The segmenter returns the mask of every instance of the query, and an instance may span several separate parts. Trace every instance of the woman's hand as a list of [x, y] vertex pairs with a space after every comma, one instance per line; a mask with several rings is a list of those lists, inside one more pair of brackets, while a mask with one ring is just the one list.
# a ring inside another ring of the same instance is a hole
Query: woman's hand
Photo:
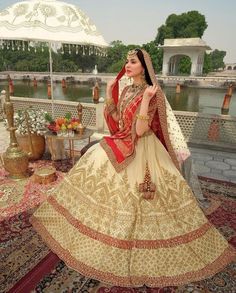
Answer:
[[143, 95], [143, 99], [150, 101], [152, 97], [156, 94], [158, 86], [157, 88], [157, 85], [152, 85], [154, 86], [148, 86], [145, 90]]
[[112, 80], [111, 80], [107, 83], [106, 94], [107, 99], [112, 98], [112, 90], [114, 85], [116, 81], [116, 79]]
[[[150, 100], [154, 97], [157, 92], [158, 87], [156, 86], [158, 85], [154, 85], [152, 86], [148, 86], [145, 90], [143, 96], [139, 113], [139, 116], [141, 116], [149, 118], [148, 115], [148, 111]], [[149, 123], [149, 119], [137, 119], [136, 126], [136, 132], [138, 136], [142, 136], [144, 133], [150, 129]]]

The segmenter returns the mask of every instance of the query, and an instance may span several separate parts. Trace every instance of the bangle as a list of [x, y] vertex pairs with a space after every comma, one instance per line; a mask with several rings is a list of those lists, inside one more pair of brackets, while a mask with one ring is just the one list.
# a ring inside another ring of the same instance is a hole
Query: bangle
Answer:
[[109, 104], [106, 104], [106, 109], [109, 114], [111, 114], [117, 110], [117, 108], [115, 104], [113, 103]]
[[106, 100], [106, 104], [109, 105], [114, 104], [114, 102], [113, 98], [109, 98], [107, 99]]
[[148, 115], [144, 115], [136, 114], [136, 118], [140, 120], [143, 120], [148, 121], [149, 120], [149, 116]]

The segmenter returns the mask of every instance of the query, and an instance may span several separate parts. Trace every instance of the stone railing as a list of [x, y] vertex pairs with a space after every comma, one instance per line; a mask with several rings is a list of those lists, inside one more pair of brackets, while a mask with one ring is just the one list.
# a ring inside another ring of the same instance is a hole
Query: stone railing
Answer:
[[[207, 148], [217, 148], [222, 150], [226, 149], [236, 151], [236, 117], [225, 115], [220, 115], [206, 114], [194, 112], [178, 111], [174, 111], [183, 133], [188, 143], [197, 146]], [[81, 103], [83, 106], [83, 124], [88, 127], [102, 133], [108, 131], [104, 118], [103, 113], [104, 104], [102, 103], [97, 104], [87, 103]], [[29, 107], [32, 107], [36, 109], [43, 109], [52, 114], [52, 101], [50, 100], [15, 97], [10, 97], [14, 105], [15, 112], [20, 109], [25, 109]], [[53, 104], [54, 112], [54, 117], [64, 116], [66, 112], [71, 112], [73, 116], [77, 116], [77, 107], [78, 103], [74, 102], [55, 100]]]
[[187, 142], [191, 144], [210, 148], [231, 149], [236, 151], [236, 117], [228, 115], [222, 115], [206, 114], [194, 112], [174, 111], [176, 117]]
[[[36, 109], [42, 109], [46, 111], [50, 114], [54, 113], [54, 117], [61, 117], [65, 115], [65, 113], [70, 112], [74, 117], [78, 116], [77, 107], [78, 103], [69, 101], [63, 101], [55, 100], [52, 107], [52, 100], [40, 99], [25, 98], [15, 97], [11, 97], [11, 100], [14, 104], [14, 109], [15, 111], [27, 109], [29, 107]], [[104, 127], [104, 120], [99, 118], [103, 117], [103, 103], [96, 104], [88, 103], [81, 103], [83, 106], [83, 119], [82, 123], [87, 127], [98, 131], [103, 133]]]

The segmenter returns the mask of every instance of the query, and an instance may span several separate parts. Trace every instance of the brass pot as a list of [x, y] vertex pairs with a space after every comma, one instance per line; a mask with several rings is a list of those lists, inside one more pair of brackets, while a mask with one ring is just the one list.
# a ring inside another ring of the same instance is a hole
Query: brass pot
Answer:
[[17, 141], [21, 149], [25, 151], [28, 155], [29, 156], [29, 160], [35, 160], [40, 159], [43, 155], [45, 151], [45, 137], [34, 133], [29, 135], [28, 134], [22, 135], [18, 133], [16, 133], [16, 135]]
[[28, 155], [17, 146], [10, 146], [10, 148], [9, 146], [4, 154], [3, 152], [3, 157], [4, 167], [6, 171], [10, 174], [9, 176], [14, 179], [20, 179], [24, 178], [28, 176]]

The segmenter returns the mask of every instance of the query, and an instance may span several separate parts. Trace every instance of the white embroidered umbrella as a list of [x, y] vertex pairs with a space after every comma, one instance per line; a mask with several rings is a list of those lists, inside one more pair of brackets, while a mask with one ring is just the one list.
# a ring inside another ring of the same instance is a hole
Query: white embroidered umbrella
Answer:
[[88, 16], [77, 6], [65, 2], [54, 0], [31, 0], [18, 2], [17, 3], [0, 11], [0, 41], [2, 46], [9, 47], [9, 41], [14, 40], [20, 41], [17, 45], [17, 49], [22, 48], [24, 51], [24, 42], [27, 41], [31, 44], [34, 42], [48, 42], [49, 54], [50, 74], [52, 94], [52, 113], [53, 111], [53, 88], [52, 84], [53, 80], [52, 75], [52, 57], [51, 50], [57, 50], [62, 47], [62, 44], [74, 45], [83, 47], [83, 52], [89, 51], [87, 53], [103, 54], [103, 49], [108, 46], [101, 34], [98, 31], [96, 27], [90, 20]]

